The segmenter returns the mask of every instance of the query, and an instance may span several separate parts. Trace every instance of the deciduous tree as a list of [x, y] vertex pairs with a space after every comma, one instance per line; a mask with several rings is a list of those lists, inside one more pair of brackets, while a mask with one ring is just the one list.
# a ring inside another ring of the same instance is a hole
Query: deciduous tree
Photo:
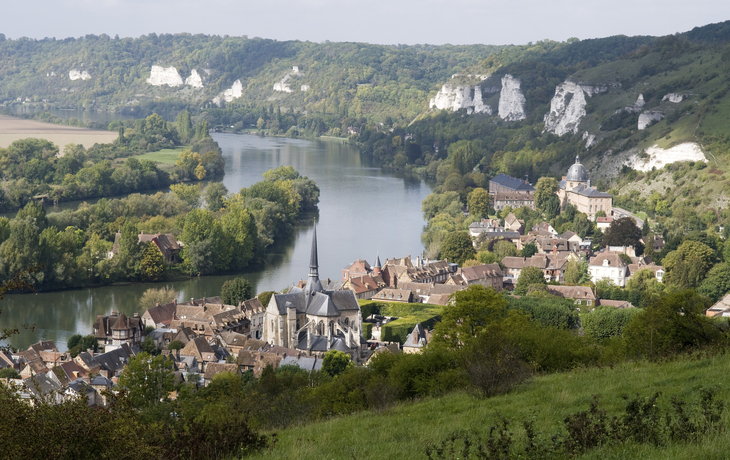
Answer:
[[518, 295], [526, 295], [529, 287], [535, 284], [542, 285], [546, 285], [546, 283], [543, 272], [539, 267], [529, 266], [522, 269], [515, 288], [514, 293]]
[[467, 232], [452, 232], [445, 237], [441, 245], [441, 257], [447, 259], [451, 262], [460, 264], [467, 260], [475, 257], [476, 255], [471, 238]]

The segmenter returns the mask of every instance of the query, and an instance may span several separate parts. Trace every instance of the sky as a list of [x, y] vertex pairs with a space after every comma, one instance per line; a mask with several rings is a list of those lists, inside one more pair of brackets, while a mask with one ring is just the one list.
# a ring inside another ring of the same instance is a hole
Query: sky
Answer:
[[78, 37], [88, 34], [133, 37], [151, 33], [193, 33], [270, 38], [278, 40], [341, 41], [386, 44], [525, 44], [545, 39], [560, 41], [573, 37], [584, 39], [620, 35], [664, 35], [687, 31], [695, 27], [730, 19], [730, 0], [616, 0], [610, 1], [576, 0], [368, 0], [55, 0], [26, 0], [18, 2], [3, 1], [0, 30], [8, 38]]

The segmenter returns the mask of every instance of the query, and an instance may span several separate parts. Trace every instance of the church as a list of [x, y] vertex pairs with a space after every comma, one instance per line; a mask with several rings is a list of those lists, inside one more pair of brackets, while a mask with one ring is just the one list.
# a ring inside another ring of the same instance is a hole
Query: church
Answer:
[[269, 301], [264, 318], [263, 340], [271, 344], [297, 350], [309, 356], [322, 357], [328, 350], [335, 349], [349, 354], [354, 362], [359, 362], [362, 350], [362, 314], [357, 300], [352, 290], [330, 291], [324, 289], [319, 279], [316, 228], [315, 226], [312, 244], [308, 279], [304, 288], [295, 287], [285, 294], [274, 294]]
[[580, 162], [579, 156], [576, 156], [576, 161], [568, 170], [567, 176], [564, 176], [559, 185], [558, 193], [563, 210], [568, 203], [576, 206], [578, 212], [585, 213], [590, 221], [595, 221], [597, 212], [603, 211], [607, 217], [612, 215], [612, 195], [605, 192], [600, 192], [595, 187], [591, 187], [587, 170]]

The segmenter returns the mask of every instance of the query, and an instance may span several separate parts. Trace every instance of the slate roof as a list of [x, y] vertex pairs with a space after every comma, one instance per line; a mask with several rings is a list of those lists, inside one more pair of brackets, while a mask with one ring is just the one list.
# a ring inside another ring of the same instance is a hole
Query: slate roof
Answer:
[[501, 173], [490, 179], [490, 182], [494, 182], [504, 187], [514, 190], [534, 191], [536, 189], [534, 187], [524, 181], [506, 175]]
[[290, 365], [295, 365], [307, 371], [317, 370], [321, 370], [322, 364], [322, 360], [315, 357], [310, 357], [302, 356], [298, 357], [290, 356], [286, 356], [280, 361], [279, 366]]
[[135, 356], [135, 354], [131, 348], [125, 343], [118, 348], [105, 353], [94, 355], [93, 360], [100, 364], [102, 369], [109, 371], [113, 374], [117, 371], [121, 371], [128, 362], [131, 357]]
[[584, 182], [589, 180], [588, 173], [586, 169], [580, 162], [578, 156], [576, 156], [576, 161], [569, 169], [565, 180], [573, 181]]
[[295, 307], [298, 312], [316, 316], [332, 317], [339, 316], [341, 311], [355, 310], [360, 309], [353, 292], [349, 290], [314, 292], [308, 306], [306, 297], [305, 290], [294, 287], [288, 294], [275, 294], [273, 297], [280, 314], [285, 315], [289, 306]]
[[200, 362], [213, 362], [217, 361], [216, 354], [211, 346], [204, 337], [197, 337], [189, 342], [184, 348], [180, 350], [180, 356], [194, 356]]
[[591, 288], [583, 286], [561, 286], [549, 285], [545, 287], [549, 293], [563, 298], [581, 300], [588, 300], [595, 301], [596, 297]]
[[608, 259], [608, 266], [613, 267], [625, 267], [627, 266], [618, 254], [605, 252], [597, 255], [590, 260], [589, 266], [603, 266], [603, 261]]
[[372, 297], [372, 300], [397, 301], [402, 302], [411, 302], [412, 296], [412, 291], [409, 290], [385, 288]]
[[588, 187], [584, 184], [580, 184], [571, 190], [572, 193], [578, 194], [582, 196], [593, 198], [612, 198], [612, 195], [608, 193], [599, 191], [594, 187]]
[[174, 317], [177, 307], [177, 302], [173, 302], [168, 304], [163, 305], [155, 306], [148, 308], [143, 317], [149, 316], [155, 324], [162, 324], [168, 327]]
[[403, 346], [404, 348], [408, 347], [415, 348], [422, 348], [427, 344], [428, 340], [428, 336], [421, 323], [418, 323], [411, 332], [408, 336]]
[[460, 268], [460, 274], [467, 282], [476, 280], [485, 279], [491, 277], [503, 277], [503, 273], [498, 264], [494, 263], [495, 264], [485, 264], [476, 266]]

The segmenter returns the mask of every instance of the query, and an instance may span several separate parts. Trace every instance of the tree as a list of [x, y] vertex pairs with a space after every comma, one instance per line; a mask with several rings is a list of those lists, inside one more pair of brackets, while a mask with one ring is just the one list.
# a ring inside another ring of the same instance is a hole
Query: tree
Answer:
[[170, 189], [176, 197], [187, 204], [192, 207], [198, 207], [201, 195], [199, 186], [194, 184], [188, 185], [179, 183], [170, 185]]
[[167, 347], [168, 349], [169, 350], [181, 350], [183, 347], [184, 349], [184, 344], [180, 341], [178, 340], [177, 340], [170, 342]]
[[571, 260], [567, 263], [564, 275], [565, 283], [571, 285], [579, 285], [587, 282], [591, 280], [588, 270], [588, 263], [584, 261]]
[[273, 291], [266, 291], [259, 293], [257, 297], [264, 307], [267, 307], [271, 298], [277, 292]]
[[179, 113], [176, 120], [176, 127], [180, 140], [183, 144], [187, 144], [192, 138], [194, 134], [193, 127], [191, 119], [190, 114], [187, 110]]
[[441, 245], [441, 257], [455, 263], [460, 264], [469, 259], [475, 258], [476, 255], [471, 238], [467, 232], [450, 232], [444, 239]]
[[251, 284], [244, 278], [240, 277], [225, 281], [221, 290], [221, 297], [224, 304], [231, 305], [238, 305], [239, 303], [249, 299], [252, 297], [252, 291]]
[[545, 280], [543, 271], [537, 267], [529, 266], [522, 269], [515, 288], [514, 293], [518, 295], [526, 295], [529, 287], [535, 284], [541, 285], [545, 285], [547, 284]]
[[70, 337], [67, 342], [67, 347], [72, 357], [76, 357], [79, 353], [84, 352], [89, 349], [93, 350], [95, 353], [99, 348], [97, 339], [93, 335], [81, 336], [79, 333]]
[[157, 404], [161, 401], [167, 399], [169, 394], [174, 388], [174, 381], [173, 361], [162, 355], [155, 357], [146, 352], [142, 352], [129, 361], [119, 378], [119, 385], [129, 391], [130, 400], [135, 407], [142, 408]]
[[611, 246], [633, 246], [637, 254], [641, 254], [643, 250], [643, 244], [639, 241], [642, 237], [641, 230], [636, 224], [633, 218], [629, 217], [624, 217], [614, 220], [605, 232], [602, 243], [602, 247]]
[[682, 243], [676, 250], [668, 253], [662, 262], [666, 270], [666, 274], [663, 280], [665, 284], [672, 285], [685, 289], [698, 287], [716, 261], [716, 254], [714, 250], [705, 244], [700, 242], [687, 240]]
[[594, 339], [599, 340], [620, 336], [633, 317], [643, 311], [637, 308], [619, 309], [609, 306], [599, 306], [588, 314], [584, 315], [581, 322], [586, 335]]
[[228, 189], [224, 186], [222, 182], [211, 182], [205, 189], [205, 199], [208, 211], [215, 212], [221, 210], [224, 206], [224, 201], [225, 197], [228, 193]]
[[354, 366], [352, 361], [350, 355], [341, 351], [332, 349], [325, 353], [322, 363], [322, 371], [333, 377], [343, 373], [348, 369]]
[[506, 257], [517, 256], [518, 252], [516, 246], [512, 242], [505, 240], [498, 240], [493, 244], [492, 251], [496, 256], [498, 260], [501, 261]]
[[164, 272], [164, 257], [158, 247], [154, 242], [148, 242], [142, 254], [140, 266], [142, 280], [147, 281], [157, 281], [161, 279]]
[[[634, 273], [627, 282], [626, 289], [629, 298], [636, 307], [644, 308], [650, 303], [659, 298], [665, 287], [665, 285], [659, 282], [651, 269], [641, 269]], [[635, 303], [637, 296], [639, 301]]]
[[[534, 195], [534, 200], [536, 208], [548, 214], [554, 215], [554, 201], [557, 200], [559, 206], [559, 199], [556, 194], [559, 188], [558, 183], [553, 177], [541, 177], [536, 184]], [[549, 214], [548, 211], [552, 211]]]
[[492, 289], [479, 285], [473, 285], [464, 290], [453, 293], [453, 305], [445, 310], [441, 321], [435, 325], [433, 343], [436, 347], [444, 347], [451, 350], [458, 350], [470, 343], [492, 323], [502, 321], [508, 314], [506, 300], [498, 293]]
[[726, 294], [730, 291], [730, 265], [727, 263], [719, 263], [710, 269], [706, 277], [699, 286], [698, 291], [699, 293], [708, 297], [713, 302], [717, 302]]
[[171, 303], [179, 297], [180, 292], [169, 286], [166, 286], [158, 289], [152, 288], [145, 290], [140, 299], [139, 306], [143, 312], [152, 307], [159, 305], [165, 305]]
[[21, 377], [20, 375], [14, 368], [10, 367], [5, 367], [7, 368], [0, 369], [0, 379], [20, 379]]
[[529, 258], [538, 253], [538, 249], [535, 243], [531, 242], [527, 244], [526, 244], [520, 252], [520, 256], [522, 257]]
[[476, 188], [468, 195], [467, 204], [470, 215], [474, 217], [483, 218], [488, 217], [490, 210], [491, 197], [485, 189], [481, 188]]

